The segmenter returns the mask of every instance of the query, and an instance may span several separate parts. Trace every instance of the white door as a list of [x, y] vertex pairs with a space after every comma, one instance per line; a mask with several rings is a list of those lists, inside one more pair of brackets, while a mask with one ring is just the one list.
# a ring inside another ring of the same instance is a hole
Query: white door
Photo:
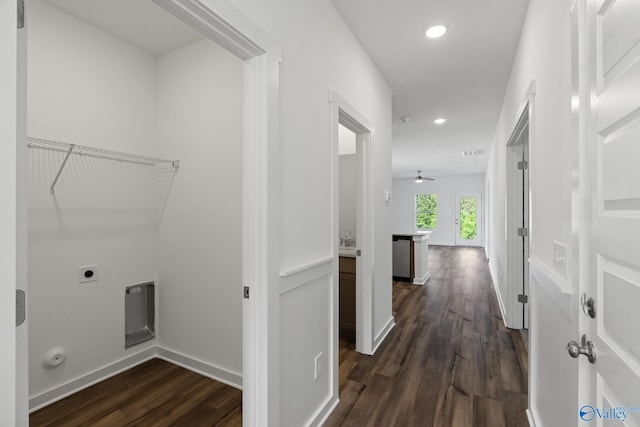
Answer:
[[481, 192], [466, 192], [456, 194], [455, 221], [455, 243], [459, 246], [481, 246], [483, 241], [482, 217], [483, 209]]
[[17, 0], [0, 0], [0, 57], [2, 61], [0, 67], [0, 158], [3, 164], [0, 170], [0, 250], [0, 379], [0, 426], [28, 426], [28, 399], [26, 322], [16, 327], [16, 289], [24, 290], [26, 283], [25, 267], [26, 251], [26, 220], [24, 215], [25, 201], [19, 199], [20, 195], [19, 186], [24, 182], [22, 177], [25, 169], [24, 150], [25, 117], [24, 112], [25, 103], [24, 42], [24, 29], [18, 30]]
[[589, 181], [584, 191], [586, 220], [592, 225], [582, 230], [587, 236], [588, 247], [581, 259], [583, 275], [581, 292], [586, 293], [586, 300], [593, 298], [595, 303], [593, 316], [580, 313], [580, 333], [586, 335], [586, 341], [592, 341], [595, 347], [596, 363], [590, 363], [586, 357], [579, 357], [581, 372], [579, 417], [584, 421], [607, 425], [623, 421], [626, 426], [640, 426], [640, 183], [640, 56], [640, 2], [636, 0], [584, 0], [583, 6], [586, 41], [586, 52], [588, 60], [586, 101], [591, 101], [587, 105], [586, 136], [582, 146], [587, 159], [585, 179]]

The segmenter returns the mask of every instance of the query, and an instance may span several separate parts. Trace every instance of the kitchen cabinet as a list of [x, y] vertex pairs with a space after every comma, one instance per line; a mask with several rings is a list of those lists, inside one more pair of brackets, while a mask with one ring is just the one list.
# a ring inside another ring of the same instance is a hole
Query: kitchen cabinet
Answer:
[[339, 330], [341, 338], [355, 342], [356, 330], [356, 257], [340, 256], [339, 259]]

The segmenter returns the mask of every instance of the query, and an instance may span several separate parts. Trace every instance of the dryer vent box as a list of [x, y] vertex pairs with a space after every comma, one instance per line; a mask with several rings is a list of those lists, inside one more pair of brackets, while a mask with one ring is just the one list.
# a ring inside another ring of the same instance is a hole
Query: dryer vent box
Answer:
[[125, 349], [149, 340], [155, 337], [155, 298], [154, 281], [146, 283], [130, 286], [125, 289]]

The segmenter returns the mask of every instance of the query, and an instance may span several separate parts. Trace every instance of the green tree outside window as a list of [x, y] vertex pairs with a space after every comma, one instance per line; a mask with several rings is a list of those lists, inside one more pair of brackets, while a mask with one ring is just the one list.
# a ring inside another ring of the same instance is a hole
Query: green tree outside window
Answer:
[[416, 225], [417, 229], [434, 229], [437, 225], [437, 194], [416, 194]]
[[477, 202], [475, 197], [462, 197], [460, 200], [460, 237], [463, 239], [467, 239], [472, 240], [476, 238], [477, 234], [476, 226], [477, 206]]

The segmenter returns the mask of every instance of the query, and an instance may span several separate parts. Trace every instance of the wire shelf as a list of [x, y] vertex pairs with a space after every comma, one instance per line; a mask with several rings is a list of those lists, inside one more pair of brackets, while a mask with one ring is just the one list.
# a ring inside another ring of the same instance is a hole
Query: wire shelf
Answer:
[[176, 171], [179, 167], [179, 160], [170, 160], [115, 151], [80, 145], [66, 143], [44, 139], [31, 137], [27, 137], [27, 148], [48, 150], [67, 154], [66, 155], [50, 187], [50, 193], [55, 195], [55, 186], [70, 156], [74, 155], [91, 157], [135, 164], [153, 166], [165, 164], [172, 166]]

